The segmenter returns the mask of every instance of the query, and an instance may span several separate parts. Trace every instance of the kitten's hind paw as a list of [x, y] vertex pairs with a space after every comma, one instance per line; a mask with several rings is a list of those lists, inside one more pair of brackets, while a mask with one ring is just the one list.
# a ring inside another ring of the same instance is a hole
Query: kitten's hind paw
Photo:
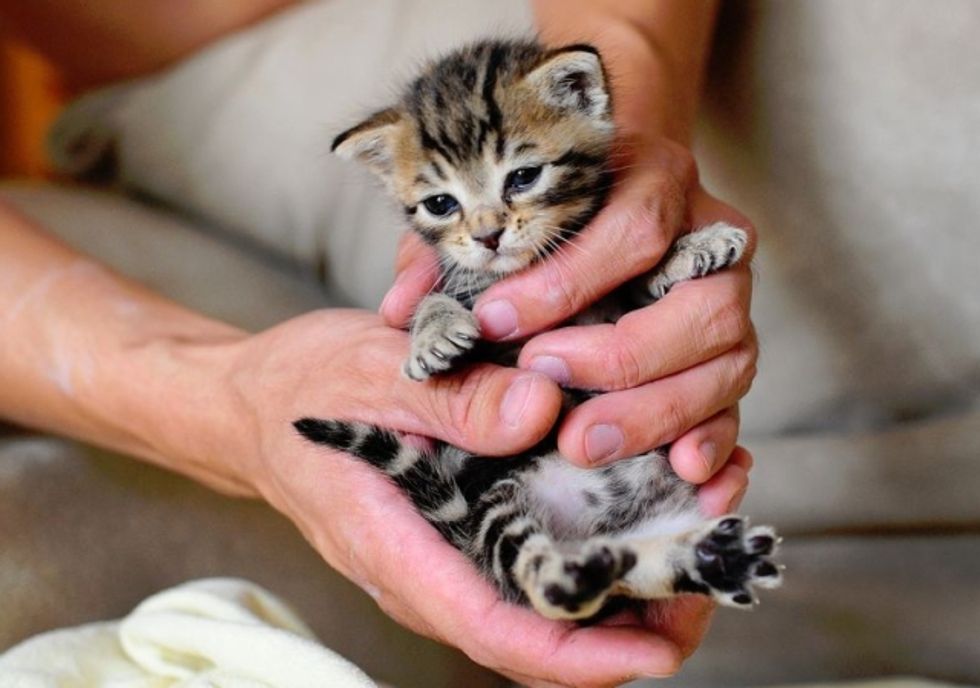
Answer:
[[591, 617], [599, 611], [617, 583], [636, 565], [637, 555], [629, 548], [610, 543], [591, 542], [583, 546], [582, 550], [574, 554], [561, 554], [553, 551], [550, 556], [543, 556], [539, 561], [529, 597], [534, 607], [544, 616], [555, 619], [583, 619]]
[[709, 524], [704, 533], [693, 543], [693, 550], [688, 569], [680, 576], [675, 584], [678, 592], [698, 592], [709, 595], [725, 606], [746, 608], [756, 602], [753, 587], [771, 588], [780, 585], [782, 581], [780, 568], [768, 558], [775, 550], [778, 540], [773, 530], [767, 526], [748, 528], [745, 518], [738, 516], [726, 516]]

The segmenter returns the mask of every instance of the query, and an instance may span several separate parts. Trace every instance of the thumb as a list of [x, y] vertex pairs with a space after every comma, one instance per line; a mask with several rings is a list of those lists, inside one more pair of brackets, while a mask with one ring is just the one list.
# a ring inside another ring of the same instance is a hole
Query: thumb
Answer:
[[397, 279], [385, 297], [380, 308], [380, 313], [388, 326], [400, 328], [406, 328], [420, 300], [436, 286], [439, 276], [439, 263], [436, 251], [428, 245], [414, 232], [407, 232], [400, 241], [396, 264]]
[[392, 396], [412, 417], [408, 431], [440, 439], [480, 455], [499, 456], [515, 454], [532, 446], [544, 438], [556, 421], [561, 408], [562, 396], [558, 386], [549, 378], [539, 373], [478, 363], [457, 373], [419, 383], [400, 376]]

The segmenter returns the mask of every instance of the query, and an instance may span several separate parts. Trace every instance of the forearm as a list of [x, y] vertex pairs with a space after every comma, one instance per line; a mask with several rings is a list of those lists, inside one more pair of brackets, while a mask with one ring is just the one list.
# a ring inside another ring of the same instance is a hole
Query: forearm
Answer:
[[223, 463], [231, 452], [221, 446], [224, 437], [236, 436], [228, 424], [228, 406], [221, 378], [224, 363], [218, 357], [222, 345], [244, 336], [239, 331], [187, 310], [114, 273], [47, 236], [14, 211], [0, 203], [0, 416], [19, 423], [72, 437], [131, 454], [181, 472], [228, 492], [251, 493], [251, 488], [236, 477], [238, 471]]
[[28, 43], [55, 63], [72, 86], [88, 87], [153, 71], [197, 49], [218, 37], [256, 21], [292, 3], [296, 0], [195, 0], [191, 2], [174, 2], [167, 0], [29, 0], [0, 0], [0, 30]]
[[642, 140], [664, 136], [684, 144], [690, 143], [718, 2], [714, 0], [534, 0], [534, 10], [539, 30], [546, 42], [558, 44], [587, 40], [595, 44], [603, 54], [611, 79], [618, 127], [625, 138]]

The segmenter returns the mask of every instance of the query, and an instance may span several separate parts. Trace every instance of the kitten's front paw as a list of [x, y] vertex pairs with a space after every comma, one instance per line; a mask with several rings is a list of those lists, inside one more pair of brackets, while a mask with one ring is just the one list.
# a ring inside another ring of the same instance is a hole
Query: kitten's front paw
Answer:
[[748, 237], [745, 231], [728, 223], [718, 222], [678, 238], [665, 262], [655, 270], [648, 280], [649, 295], [655, 300], [662, 298], [676, 283], [698, 278], [723, 269], [735, 264], [741, 259], [748, 241]]
[[413, 328], [410, 354], [403, 367], [406, 376], [417, 381], [424, 381], [432, 375], [449, 370], [458, 358], [473, 348], [480, 336], [479, 323], [472, 313], [462, 308], [451, 312], [444, 312]]
[[739, 516], [726, 516], [708, 525], [700, 537], [695, 539], [688, 569], [679, 579], [677, 586], [679, 592], [699, 592], [710, 595], [720, 603], [728, 606], [745, 608], [751, 606], [756, 600], [753, 593], [753, 587], [772, 588], [782, 583], [781, 569], [769, 559], [775, 550], [778, 540], [773, 529], [765, 526], [752, 528], [747, 528], [746, 520]]

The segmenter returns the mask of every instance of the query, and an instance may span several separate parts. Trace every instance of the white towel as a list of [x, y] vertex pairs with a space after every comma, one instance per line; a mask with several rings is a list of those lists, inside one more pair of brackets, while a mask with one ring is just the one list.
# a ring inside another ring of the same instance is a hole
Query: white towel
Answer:
[[320, 644], [306, 625], [278, 599], [260, 587], [246, 581], [234, 579], [206, 579], [187, 583], [147, 598], [121, 621], [99, 623], [46, 633], [23, 642], [0, 656], [0, 688], [25, 688], [98, 687], [127, 688], [307, 688], [314, 685], [335, 688], [378, 688], [360, 669]]

